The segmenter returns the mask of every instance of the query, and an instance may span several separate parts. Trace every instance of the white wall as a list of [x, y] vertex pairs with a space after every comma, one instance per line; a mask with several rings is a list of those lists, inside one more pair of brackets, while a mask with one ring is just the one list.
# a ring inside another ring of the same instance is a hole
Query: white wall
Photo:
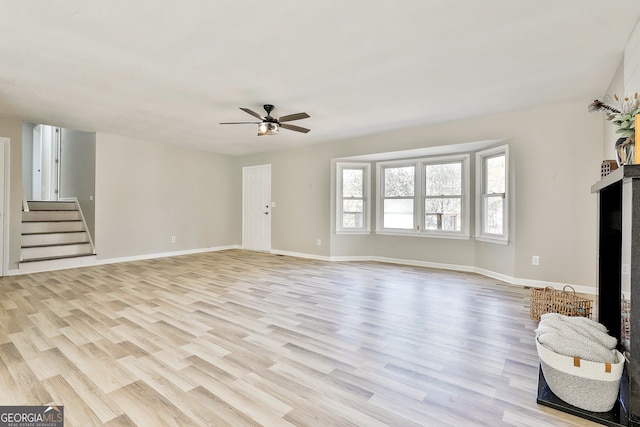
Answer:
[[[228, 157], [189, 149], [101, 133], [96, 134], [96, 251], [99, 260], [133, 257], [210, 248], [240, 244], [240, 223], [235, 196], [239, 191], [238, 180], [233, 178], [234, 174], [233, 164]], [[171, 243], [170, 236], [176, 236], [176, 243]]]
[[640, 92], [640, 21], [636, 26], [625, 46], [624, 55], [624, 87], [626, 95], [632, 95], [637, 92]]

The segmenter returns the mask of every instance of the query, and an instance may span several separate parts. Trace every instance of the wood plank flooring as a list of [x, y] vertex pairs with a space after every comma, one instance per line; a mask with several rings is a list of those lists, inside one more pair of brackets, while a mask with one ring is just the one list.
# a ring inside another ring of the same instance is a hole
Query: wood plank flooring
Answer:
[[65, 426], [516, 426], [596, 426], [589, 422], [536, 404], [538, 361], [533, 339], [537, 324], [529, 318], [528, 291], [477, 275], [369, 262], [332, 263], [237, 250], [0, 278], [0, 405], [65, 405]]

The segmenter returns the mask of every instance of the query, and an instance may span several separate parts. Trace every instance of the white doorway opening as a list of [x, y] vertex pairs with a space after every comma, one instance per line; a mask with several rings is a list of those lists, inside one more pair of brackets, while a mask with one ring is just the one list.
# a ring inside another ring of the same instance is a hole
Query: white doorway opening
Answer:
[[57, 201], [59, 197], [60, 171], [60, 128], [47, 125], [41, 124], [34, 127], [33, 132], [32, 195], [31, 200], [40, 201]]

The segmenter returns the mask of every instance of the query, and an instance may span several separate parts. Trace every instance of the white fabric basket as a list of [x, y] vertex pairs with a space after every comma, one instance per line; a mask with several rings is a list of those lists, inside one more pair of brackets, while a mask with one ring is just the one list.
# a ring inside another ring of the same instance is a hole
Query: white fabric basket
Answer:
[[[624, 357], [619, 351], [615, 350], [616, 356], [618, 362], [610, 364], [610, 372], [606, 372], [606, 364], [582, 360], [577, 361], [572, 357], [560, 355], [540, 344], [536, 336], [536, 345], [541, 364], [541, 368], [547, 384], [552, 392], [560, 399], [576, 407], [593, 412], [606, 412], [612, 409], [617, 400], [620, 382], [624, 366]], [[580, 366], [575, 366], [577, 362]]]

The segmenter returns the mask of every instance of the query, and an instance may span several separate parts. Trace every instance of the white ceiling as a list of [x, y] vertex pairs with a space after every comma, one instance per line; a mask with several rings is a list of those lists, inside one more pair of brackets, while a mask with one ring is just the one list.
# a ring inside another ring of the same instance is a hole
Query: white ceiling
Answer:
[[[234, 155], [288, 148], [370, 133], [453, 120], [565, 100], [584, 99], [585, 104], [604, 94], [621, 60], [624, 46], [640, 15], [639, 0], [354, 0], [348, 1], [238, 0], [234, 1], [194, 0], [120, 0], [98, 1], [74, 0], [0, 0], [0, 114], [81, 130], [112, 133]], [[255, 125], [218, 125], [226, 121], [250, 121], [254, 119], [237, 108], [246, 106], [261, 114], [263, 103], [275, 104], [274, 117], [304, 111], [312, 118], [290, 123], [313, 129], [307, 134], [283, 130], [276, 136], [257, 137]]]

